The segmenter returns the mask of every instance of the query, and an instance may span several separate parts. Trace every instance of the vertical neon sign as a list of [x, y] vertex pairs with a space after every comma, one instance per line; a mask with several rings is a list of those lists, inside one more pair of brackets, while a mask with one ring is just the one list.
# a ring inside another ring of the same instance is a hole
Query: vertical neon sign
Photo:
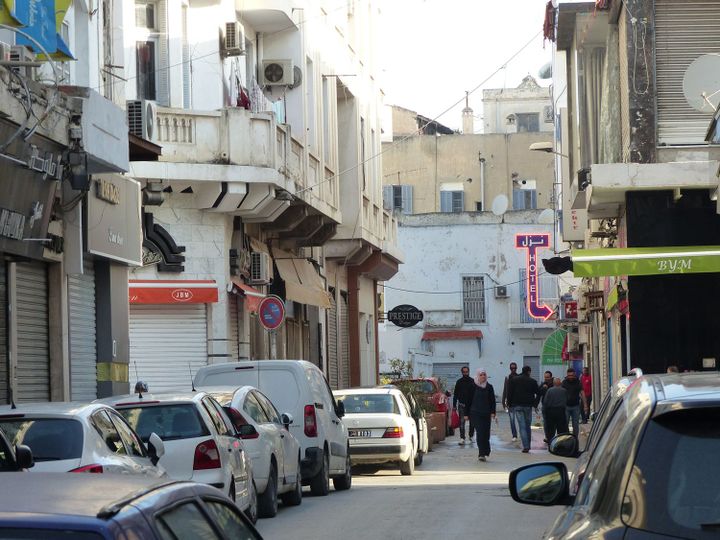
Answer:
[[539, 248], [546, 248], [550, 247], [550, 235], [546, 233], [540, 234], [517, 234], [515, 238], [516, 248], [527, 250], [526, 280], [527, 310], [530, 315], [534, 318], [546, 320], [552, 316], [554, 312], [550, 307], [544, 304], [540, 305], [540, 290], [538, 276], [538, 254]]

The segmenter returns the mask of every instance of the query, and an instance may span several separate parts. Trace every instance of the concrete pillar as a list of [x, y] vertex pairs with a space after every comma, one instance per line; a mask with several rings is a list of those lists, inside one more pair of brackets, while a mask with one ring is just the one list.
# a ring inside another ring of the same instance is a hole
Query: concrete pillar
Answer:
[[50, 381], [50, 401], [65, 401], [70, 399], [70, 370], [69, 347], [69, 326], [67, 280], [62, 263], [48, 264], [48, 322]]
[[128, 269], [125, 265], [116, 264], [106, 260], [97, 260], [95, 265], [96, 293], [96, 330], [98, 397], [105, 397], [129, 392], [129, 335]]

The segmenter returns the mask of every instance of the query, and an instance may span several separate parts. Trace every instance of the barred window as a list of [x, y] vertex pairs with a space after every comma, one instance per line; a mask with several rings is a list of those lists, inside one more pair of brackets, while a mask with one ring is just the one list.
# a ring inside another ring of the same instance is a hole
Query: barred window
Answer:
[[463, 314], [465, 323], [486, 323], [485, 302], [485, 297], [484, 276], [463, 276]]

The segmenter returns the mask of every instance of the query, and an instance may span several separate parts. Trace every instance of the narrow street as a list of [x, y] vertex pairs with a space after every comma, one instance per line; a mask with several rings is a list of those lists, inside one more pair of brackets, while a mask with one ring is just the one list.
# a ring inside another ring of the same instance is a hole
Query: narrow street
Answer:
[[277, 518], [258, 521], [257, 527], [266, 540], [285, 538], [314, 540], [336, 538], [345, 540], [388, 539], [491, 538], [538, 539], [559, 513], [559, 508], [522, 506], [512, 501], [507, 488], [508, 473], [514, 468], [527, 463], [557, 459], [542, 449], [542, 431], [533, 429], [533, 449], [527, 456], [511, 443], [507, 414], [500, 414], [499, 428], [493, 424], [492, 453], [487, 463], [479, 463], [475, 446], [459, 446], [457, 434], [436, 445], [412, 477], [402, 477], [398, 470], [385, 469], [373, 474], [359, 474], [353, 477], [353, 488], [347, 492], [333, 492], [326, 498], [311, 497], [306, 487], [302, 506], [291, 508], [280, 508]]

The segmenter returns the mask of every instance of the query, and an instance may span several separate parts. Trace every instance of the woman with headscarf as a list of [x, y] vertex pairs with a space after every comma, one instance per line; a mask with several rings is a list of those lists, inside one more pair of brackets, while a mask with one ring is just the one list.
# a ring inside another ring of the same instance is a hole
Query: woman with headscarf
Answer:
[[477, 440], [477, 444], [480, 461], [486, 461], [490, 453], [490, 432], [491, 420], [495, 418], [496, 414], [496, 400], [493, 386], [487, 382], [487, 373], [485, 369], [479, 368], [474, 379], [475, 385], [470, 414], [472, 418], [475, 429]]

